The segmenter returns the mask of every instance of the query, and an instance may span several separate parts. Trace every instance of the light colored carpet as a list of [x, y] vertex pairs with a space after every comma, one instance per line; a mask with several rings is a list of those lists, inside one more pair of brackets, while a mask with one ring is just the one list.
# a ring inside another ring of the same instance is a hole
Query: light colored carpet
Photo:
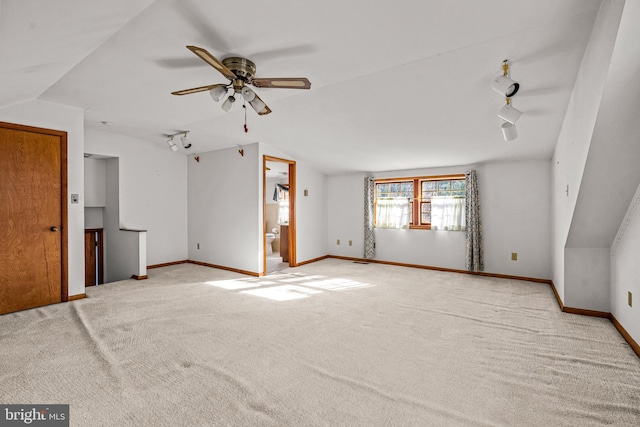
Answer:
[[0, 403], [69, 403], [72, 426], [302, 426], [313, 425], [372, 426], [476, 426], [640, 425], [640, 361], [608, 320], [561, 313], [549, 285], [373, 264], [366, 265], [329, 259], [259, 279], [189, 264], [149, 270], [149, 281], [128, 280], [87, 289], [88, 299], [0, 316]]

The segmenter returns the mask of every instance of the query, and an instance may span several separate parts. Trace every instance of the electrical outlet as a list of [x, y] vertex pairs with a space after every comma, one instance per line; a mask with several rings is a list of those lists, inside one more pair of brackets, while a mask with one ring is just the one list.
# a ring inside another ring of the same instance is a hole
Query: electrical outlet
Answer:
[[340, 245], [340, 239], [337, 239], [337, 245]]
[[349, 240], [349, 246], [352, 246], [352, 240]]
[[514, 252], [512, 253], [511, 254], [511, 260], [513, 261], [517, 261], [518, 254]]
[[632, 293], [630, 290], [628, 293], [628, 304], [631, 308], [632, 306]]

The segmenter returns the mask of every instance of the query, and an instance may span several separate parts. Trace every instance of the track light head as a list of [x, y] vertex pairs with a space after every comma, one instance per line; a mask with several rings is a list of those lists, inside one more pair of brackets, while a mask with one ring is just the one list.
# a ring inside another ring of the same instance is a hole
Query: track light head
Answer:
[[171, 151], [175, 151], [174, 152], [178, 150], [178, 148], [174, 142], [173, 141], [173, 136], [171, 136], [167, 141], [167, 143]]
[[498, 117], [514, 125], [523, 113], [512, 106], [508, 103], [497, 113]]
[[509, 76], [509, 61], [505, 59], [502, 65], [503, 70], [503, 74], [495, 78], [492, 83], [492, 87], [495, 91], [508, 98], [511, 97], [517, 93], [519, 89], [519, 83], [513, 80]]
[[495, 78], [492, 83], [492, 88], [501, 95], [505, 97], [512, 97], [518, 92], [520, 84], [505, 75], [500, 75]]
[[189, 149], [192, 145], [191, 143], [187, 142], [187, 136], [188, 132], [187, 130], [181, 138], [180, 137], [183, 146], [185, 149]]
[[508, 122], [504, 122], [501, 127], [503, 135], [505, 141], [511, 141], [516, 139], [518, 135], [517, 136], [517, 132], [515, 124]]

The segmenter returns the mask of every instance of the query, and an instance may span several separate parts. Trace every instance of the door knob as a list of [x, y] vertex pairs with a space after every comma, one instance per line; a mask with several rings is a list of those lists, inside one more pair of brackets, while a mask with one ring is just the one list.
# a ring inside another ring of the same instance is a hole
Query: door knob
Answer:
[[50, 226], [50, 231], [54, 232], [58, 231], [58, 228], [54, 226], [52, 226], [51, 228]]

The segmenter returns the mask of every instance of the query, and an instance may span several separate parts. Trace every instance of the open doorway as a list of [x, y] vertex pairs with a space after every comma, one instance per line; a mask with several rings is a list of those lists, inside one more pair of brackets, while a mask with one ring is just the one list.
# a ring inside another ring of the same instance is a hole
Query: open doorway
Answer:
[[267, 274], [274, 273], [288, 266], [296, 266], [296, 232], [295, 209], [295, 161], [268, 156], [263, 156], [263, 163], [263, 252], [264, 256], [263, 273]]

